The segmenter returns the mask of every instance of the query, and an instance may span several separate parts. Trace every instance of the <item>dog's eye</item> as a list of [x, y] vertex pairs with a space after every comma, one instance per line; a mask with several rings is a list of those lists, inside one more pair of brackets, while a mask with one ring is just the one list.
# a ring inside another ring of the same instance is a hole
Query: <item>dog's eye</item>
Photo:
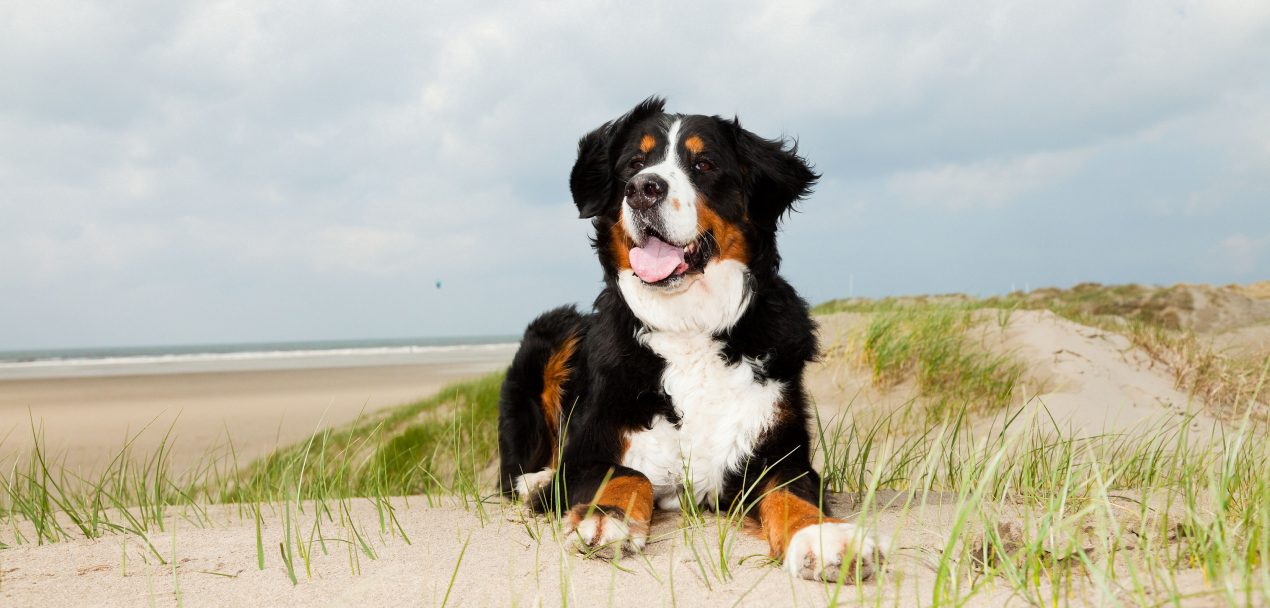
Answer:
[[699, 172], [707, 172], [713, 169], [714, 165], [707, 160], [702, 159], [697, 161], [693, 166], [694, 169]]
[[642, 170], [645, 166], [645, 160], [641, 157], [634, 157], [629, 163], [629, 167], [636, 170]]

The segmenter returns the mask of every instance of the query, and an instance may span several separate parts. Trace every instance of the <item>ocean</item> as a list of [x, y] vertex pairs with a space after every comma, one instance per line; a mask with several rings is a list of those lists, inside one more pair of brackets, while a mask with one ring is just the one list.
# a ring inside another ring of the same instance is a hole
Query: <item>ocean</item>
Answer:
[[518, 336], [475, 336], [463, 337], [288, 342], [86, 348], [46, 350], [0, 351], [0, 380], [79, 377], [296, 369], [461, 362], [487, 359], [505, 354], [509, 359], [518, 342]]

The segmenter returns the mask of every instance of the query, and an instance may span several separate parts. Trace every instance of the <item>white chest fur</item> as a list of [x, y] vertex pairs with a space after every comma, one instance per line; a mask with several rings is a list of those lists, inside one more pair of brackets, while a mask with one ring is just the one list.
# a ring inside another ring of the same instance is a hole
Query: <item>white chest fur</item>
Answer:
[[633, 434], [622, 463], [649, 476], [659, 507], [671, 509], [678, 507], [680, 489], [691, 489], [696, 503], [711, 503], [718, 497], [727, 473], [738, 470], [772, 420], [785, 386], [773, 380], [763, 384], [754, 379], [754, 360], [728, 365], [721, 356], [723, 344], [712, 336], [732, 329], [749, 306], [748, 268], [736, 260], [710, 261], [701, 276], [691, 279], [686, 288], [670, 293], [645, 286], [629, 269], [620, 272], [618, 284], [626, 303], [647, 327], [637, 338], [666, 361], [661, 384], [681, 418], [678, 427], [659, 417], [652, 429]]
[[666, 361], [662, 387], [681, 416], [679, 428], [659, 417], [653, 428], [633, 434], [623, 464], [642, 472], [651, 479], [658, 506], [669, 509], [678, 508], [680, 489], [690, 489], [697, 503], [712, 504], [721, 492], [725, 476], [738, 469], [752, 452], [762, 433], [770, 426], [784, 387], [780, 382], [758, 383], [754, 377], [752, 360], [729, 366], [720, 356], [722, 344], [707, 333], [652, 331], [642, 335], [643, 342]]

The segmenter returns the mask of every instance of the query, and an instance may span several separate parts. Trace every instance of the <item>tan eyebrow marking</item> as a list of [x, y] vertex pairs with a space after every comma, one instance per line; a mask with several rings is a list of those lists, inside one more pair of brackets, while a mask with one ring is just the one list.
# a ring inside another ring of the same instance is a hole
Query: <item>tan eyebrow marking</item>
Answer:
[[655, 138], [649, 134], [644, 134], [640, 142], [639, 148], [642, 153], [647, 153], [655, 146], [656, 142]]
[[685, 139], [684, 146], [692, 153], [697, 154], [701, 153], [704, 148], [704, 142], [698, 135], [692, 135]]

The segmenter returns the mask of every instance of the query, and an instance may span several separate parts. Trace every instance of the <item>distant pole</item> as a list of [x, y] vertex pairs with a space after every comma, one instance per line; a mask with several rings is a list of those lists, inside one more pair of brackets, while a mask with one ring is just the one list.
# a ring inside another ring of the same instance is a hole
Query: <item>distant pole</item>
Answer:
[[848, 298], [854, 298], [854, 273], [849, 274]]

